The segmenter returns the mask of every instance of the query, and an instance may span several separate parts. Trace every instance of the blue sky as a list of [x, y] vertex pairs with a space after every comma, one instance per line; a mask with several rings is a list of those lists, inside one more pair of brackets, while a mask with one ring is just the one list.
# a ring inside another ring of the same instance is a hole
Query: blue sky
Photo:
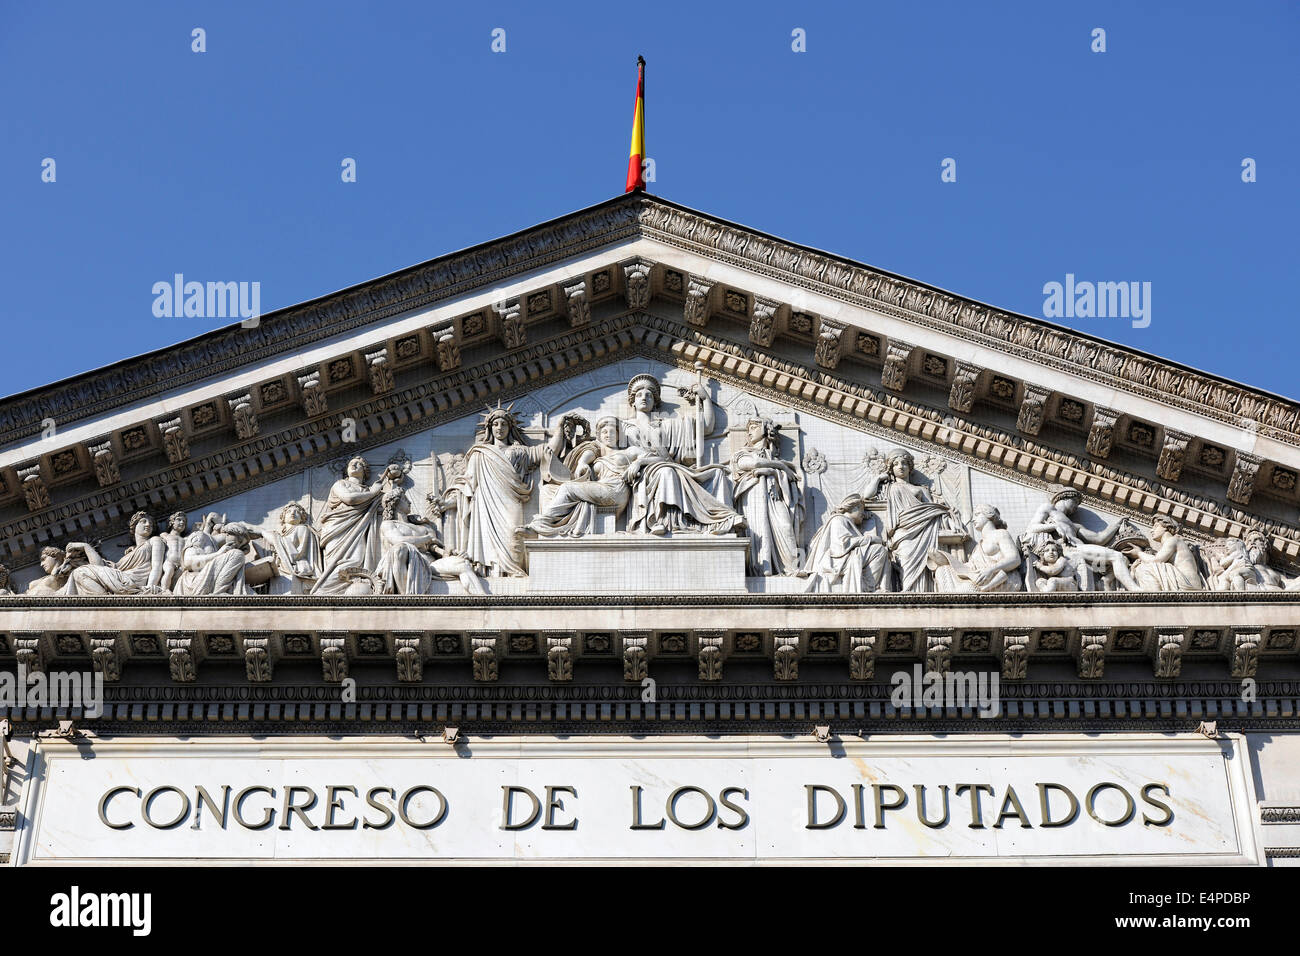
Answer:
[[[1296, 110], [1300, 6], [1292, 2], [1157, 2], [551, 3], [173, 2], [5, 4], [0, 14], [0, 203], [6, 227], [0, 237], [7, 395], [190, 337], [224, 321], [154, 318], [152, 285], [179, 272], [194, 280], [259, 281], [264, 313], [593, 204], [623, 190], [638, 53], [647, 56], [647, 152], [657, 163], [652, 192], [713, 214], [1027, 314], [1042, 315], [1045, 282], [1077, 280], [1151, 282], [1151, 325], [1138, 329], [1125, 318], [1061, 319], [1060, 323], [1287, 396], [1297, 396], [1295, 284], [1300, 196]], [[342, 158], [357, 160], [357, 182], [341, 182]], [[957, 182], [940, 182], [943, 159], [956, 159]], [[1257, 161], [1257, 182], [1242, 183], [1243, 158]], [[193, 28], [206, 30], [206, 53], [191, 52]], [[1091, 52], [1093, 29], [1106, 30], [1106, 53]], [[492, 53], [492, 29], [506, 30], [506, 52]], [[44, 158], [55, 159], [56, 182], [41, 182]], [[805, 30], [807, 52], [791, 51], [794, 29]]]

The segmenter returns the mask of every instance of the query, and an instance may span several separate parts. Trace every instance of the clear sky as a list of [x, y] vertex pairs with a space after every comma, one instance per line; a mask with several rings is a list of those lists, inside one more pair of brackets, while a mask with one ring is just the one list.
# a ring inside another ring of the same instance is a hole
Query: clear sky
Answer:
[[[1296, 282], [1300, 188], [1297, 88], [1300, 6], [1295, 2], [1026, 2], [676, 3], [232, 2], [64, 2], [0, 7], [0, 191], [5, 377], [0, 393], [10, 394], [187, 338], [226, 321], [154, 317], [152, 285], [182, 272], [188, 279], [260, 282], [264, 313], [594, 204], [623, 190], [638, 53], [647, 56], [647, 154], [656, 161], [652, 192], [724, 218], [1030, 315], [1043, 315], [1045, 282], [1151, 282], [1150, 326], [1135, 329], [1128, 318], [1059, 318], [1060, 323], [1287, 396], [1298, 396]], [[356, 183], [341, 181], [343, 158], [356, 160]], [[1255, 159], [1257, 182], [1242, 182], [1243, 159]], [[943, 160], [955, 159], [956, 182], [941, 181]], [[192, 52], [194, 28], [205, 30], [206, 52]], [[505, 30], [505, 52], [492, 52], [495, 28]], [[54, 159], [55, 182], [42, 182], [44, 159]], [[1104, 29], [1106, 52], [1093, 52], [1095, 28]]]

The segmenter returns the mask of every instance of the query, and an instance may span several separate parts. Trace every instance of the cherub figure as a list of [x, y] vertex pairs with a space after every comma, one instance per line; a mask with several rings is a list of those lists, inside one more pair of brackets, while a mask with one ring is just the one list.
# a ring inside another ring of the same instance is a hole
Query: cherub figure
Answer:
[[1035, 586], [1039, 592], [1066, 592], [1079, 590], [1077, 571], [1072, 561], [1064, 555], [1061, 544], [1052, 538], [1042, 544], [1037, 552], [1038, 560], [1033, 563], [1037, 574]]

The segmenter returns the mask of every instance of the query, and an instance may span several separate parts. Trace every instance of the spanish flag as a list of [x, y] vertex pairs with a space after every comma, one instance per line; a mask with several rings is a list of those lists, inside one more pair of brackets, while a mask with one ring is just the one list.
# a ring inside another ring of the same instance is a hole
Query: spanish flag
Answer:
[[644, 79], [645, 59], [638, 55], [638, 78], [630, 152], [625, 192], [645, 191], [645, 184], [643, 168], [644, 153]]

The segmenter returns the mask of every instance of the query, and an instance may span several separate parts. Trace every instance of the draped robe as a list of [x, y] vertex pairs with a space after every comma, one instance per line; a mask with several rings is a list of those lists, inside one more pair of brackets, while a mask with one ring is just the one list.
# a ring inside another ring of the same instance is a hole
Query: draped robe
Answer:
[[799, 552], [797, 533], [803, 508], [797, 480], [783, 468], [774, 469], [774, 474], [756, 474], [757, 461], [765, 457], [758, 449], [746, 448], [738, 453], [733, 461], [734, 483], [734, 499], [745, 518], [750, 543], [747, 559], [747, 572], [754, 576], [790, 574], [798, 568]]
[[381, 557], [379, 527], [382, 517], [382, 490], [367, 488], [351, 477], [338, 480], [332, 487], [324, 510], [319, 520], [319, 539], [323, 563], [322, 573], [310, 593], [343, 594], [349, 586], [340, 573], [352, 567], [374, 572]]
[[933, 572], [926, 567], [926, 559], [930, 552], [939, 549], [938, 537], [942, 530], [962, 530], [944, 506], [934, 503], [925, 489], [905, 481], [895, 480], [888, 485], [887, 498], [888, 516], [893, 556], [899, 567], [901, 579], [900, 590], [906, 592], [931, 592], [935, 590]]
[[501, 447], [490, 443], [476, 442], [466, 455], [466, 485], [468, 489], [468, 515], [462, 517], [462, 526], [465, 530], [464, 552], [471, 561], [486, 568], [491, 576], [522, 576], [526, 574], [524, 550], [517, 530], [524, 525], [524, 507], [531, 497], [534, 486], [528, 474], [544, 461], [550, 449], [544, 445], [525, 446], [518, 444]]
[[687, 458], [698, 458], [695, 447], [694, 418], [673, 417], [653, 420], [646, 427], [634, 419], [624, 422], [623, 428], [628, 444], [643, 449], [643, 463], [633, 489], [627, 524], [628, 531], [647, 531], [656, 524], [672, 531], [704, 531], [715, 534], [724, 534], [732, 530], [741, 516], [710, 493], [682, 461]]

